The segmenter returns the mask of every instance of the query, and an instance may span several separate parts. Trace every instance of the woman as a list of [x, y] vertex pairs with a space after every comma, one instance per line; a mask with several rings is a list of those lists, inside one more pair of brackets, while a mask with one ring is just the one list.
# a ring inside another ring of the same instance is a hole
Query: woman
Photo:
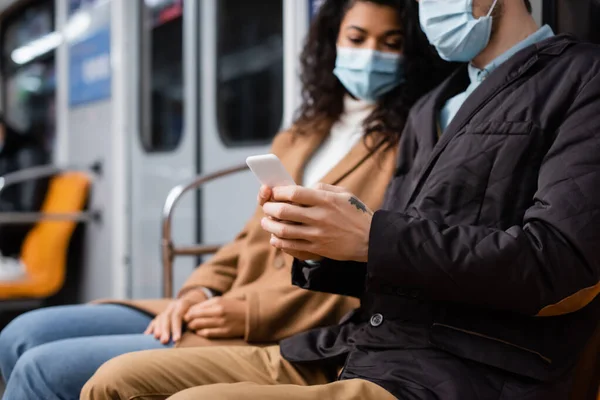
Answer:
[[[3, 375], [8, 379], [7, 398], [75, 398], [83, 384], [103, 362], [120, 354], [146, 349], [169, 348], [174, 341], [178, 347], [273, 342], [313, 327], [335, 322], [354, 305], [354, 301], [342, 297], [306, 292], [290, 285], [291, 258], [270, 248], [269, 239], [260, 226], [263, 210], [258, 210], [237, 238], [192, 274], [175, 300], [160, 300], [152, 302], [132, 302], [127, 305], [92, 305], [57, 308], [29, 313], [12, 322], [0, 336], [0, 365]], [[277, 136], [272, 148], [297, 182], [309, 187], [319, 181], [348, 187], [371, 208], [377, 209], [394, 170], [396, 146], [410, 108], [419, 97], [441, 80], [443, 74], [440, 63], [419, 29], [416, 11], [409, 0], [327, 0], [313, 23], [302, 59], [303, 104], [292, 129]], [[182, 334], [184, 323], [188, 329]]]

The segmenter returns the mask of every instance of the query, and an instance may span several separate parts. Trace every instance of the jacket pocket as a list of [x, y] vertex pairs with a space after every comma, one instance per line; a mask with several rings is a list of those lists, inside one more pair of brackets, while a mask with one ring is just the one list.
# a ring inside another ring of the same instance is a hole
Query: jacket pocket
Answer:
[[534, 350], [500, 339], [476, 332], [444, 324], [434, 323], [431, 330], [430, 341], [432, 345], [460, 357], [524, 376], [543, 381], [550, 379], [552, 375], [552, 360], [544, 355]]
[[475, 336], [483, 338], [489, 340], [494, 341], [500, 344], [513, 347], [520, 350], [528, 352], [533, 355], [537, 356], [549, 364], [551, 364], [552, 360], [533, 350], [511, 343], [507, 341], [496, 338], [486, 335], [471, 331], [466, 330], [459, 328], [443, 324], [433, 323], [434, 327], [436, 326], [461, 332], [466, 334]]
[[492, 121], [468, 126], [465, 141], [470, 143], [471, 149], [477, 149], [482, 155], [480, 159], [481, 174], [487, 173], [485, 184], [486, 188], [477, 217], [477, 224], [496, 227], [502, 229], [520, 223], [525, 212], [532, 204], [536, 189], [539, 170], [542, 160], [546, 153], [545, 136], [536, 124], [530, 121], [526, 122], [505, 122]]
[[530, 135], [534, 129], [534, 125], [532, 121], [517, 122], [505, 121], [488, 121], [481, 123], [475, 123], [469, 124], [466, 128], [466, 133], [473, 135], [515, 135], [519, 136], [526, 135]]

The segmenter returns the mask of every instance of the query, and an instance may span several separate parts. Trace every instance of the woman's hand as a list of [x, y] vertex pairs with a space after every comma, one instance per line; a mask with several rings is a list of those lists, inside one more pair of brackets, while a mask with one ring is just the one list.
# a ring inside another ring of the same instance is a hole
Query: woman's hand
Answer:
[[195, 305], [189, 309], [184, 318], [189, 329], [196, 332], [197, 335], [207, 338], [241, 338], [245, 336], [246, 322], [246, 300], [230, 298], [216, 297], [205, 302]]
[[185, 315], [191, 307], [196, 306], [208, 300], [206, 296], [201, 290], [191, 290], [180, 298], [172, 301], [165, 311], [156, 316], [151, 322], [143, 334], [152, 335], [163, 344], [168, 344], [171, 339], [175, 342], [181, 340], [183, 320]]

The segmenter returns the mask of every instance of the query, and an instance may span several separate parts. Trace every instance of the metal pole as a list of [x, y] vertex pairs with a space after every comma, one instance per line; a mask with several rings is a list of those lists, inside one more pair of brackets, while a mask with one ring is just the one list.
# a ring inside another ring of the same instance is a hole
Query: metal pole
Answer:
[[247, 170], [247, 164], [243, 164], [226, 169], [221, 170], [216, 172], [198, 176], [191, 183], [179, 185], [172, 189], [167, 197], [163, 208], [162, 221], [162, 239], [161, 244], [163, 267], [163, 297], [168, 298], [173, 298], [173, 263], [176, 252], [172, 239], [172, 220], [175, 206], [183, 195], [191, 190], [199, 188], [205, 184], [223, 177]]

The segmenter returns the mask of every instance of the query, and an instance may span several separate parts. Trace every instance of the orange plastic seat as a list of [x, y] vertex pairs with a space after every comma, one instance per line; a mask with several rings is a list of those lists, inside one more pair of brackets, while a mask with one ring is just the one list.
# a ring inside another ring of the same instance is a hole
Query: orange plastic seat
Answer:
[[[37, 223], [27, 236], [23, 244], [21, 252], [21, 260], [25, 267], [26, 276], [23, 280], [5, 281], [0, 281], [0, 300], [31, 298], [45, 298], [55, 294], [64, 286], [66, 274], [68, 249], [70, 241], [77, 224], [75, 221], [57, 221], [45, 220]], [[86, 174], [77, 172], [75, 173], [64, 173], [51, 179], [46, 197], [41, 212], [45, 214], [53, 214], [78, 213], [84, 210], [91, 181]]]

